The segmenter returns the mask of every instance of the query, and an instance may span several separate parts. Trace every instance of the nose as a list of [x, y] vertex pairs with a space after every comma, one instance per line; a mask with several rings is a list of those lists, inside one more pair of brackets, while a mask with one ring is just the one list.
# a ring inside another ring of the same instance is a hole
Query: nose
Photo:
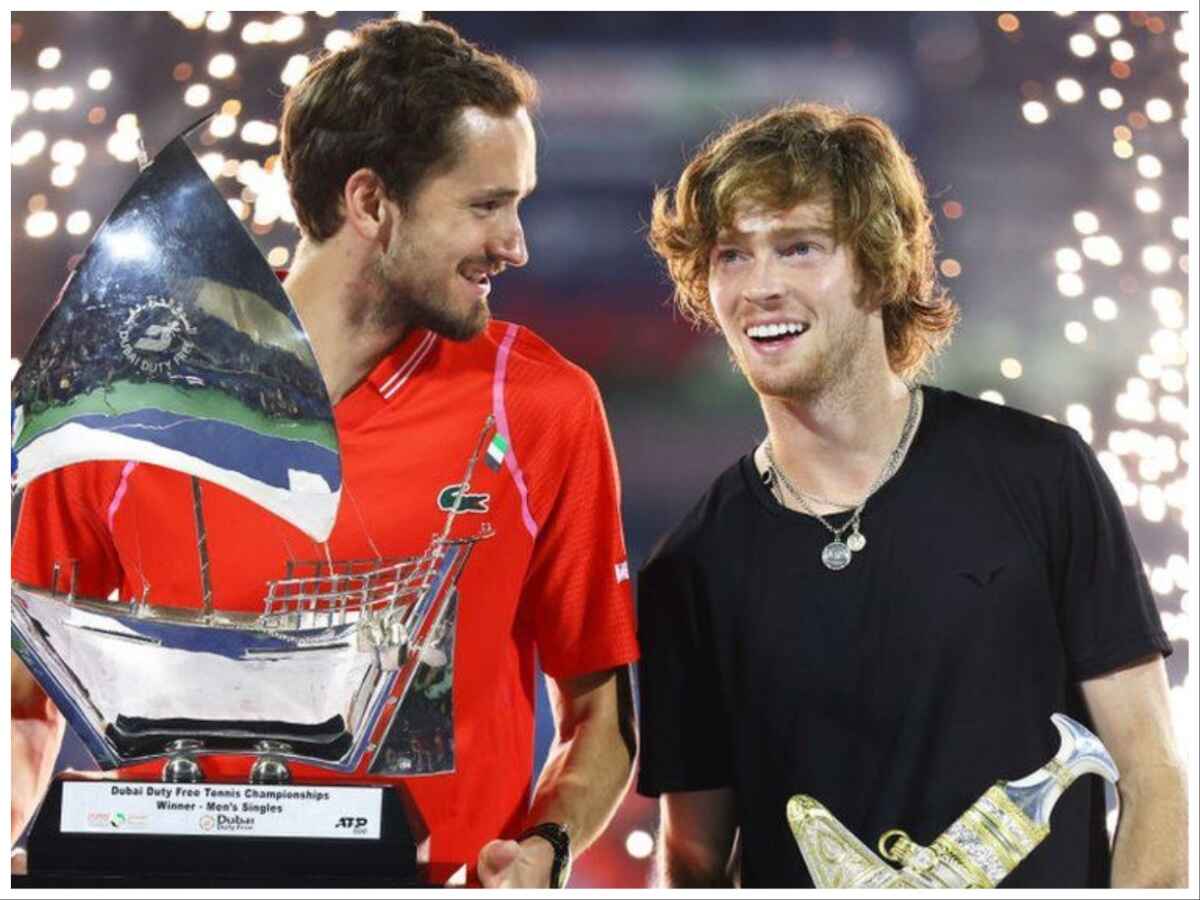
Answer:
[[772, 254], [765, 254], [756, 260], [747, 276], [742, 293], [745, 301], [758, 305], [766, 305], [781, 298], [783, 294], [782, 282], [779, 277]]
[[522, 224], [519, 216], [514, 215], [504, 228], [495, 235], [488, 249], [489, 256], [513, 267], [523, 267], [528, 261], [529, 256]]

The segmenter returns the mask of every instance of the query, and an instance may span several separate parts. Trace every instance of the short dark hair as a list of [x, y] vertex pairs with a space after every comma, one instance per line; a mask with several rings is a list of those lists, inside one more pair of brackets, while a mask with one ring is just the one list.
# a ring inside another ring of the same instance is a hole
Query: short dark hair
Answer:
[[452, 27], [435, 21], [416, 24], [395, 19], [366, 22], [355, 30], [347, 47], [321, 55], [284, 98], [281, 128], [281, 160], [300, 227], [307, 236], [323, 242], [342, 226], [341, 194], [348, 176], [362, 167], [378, 173], [390, 198], [405, 204], [425, 175], [451, 167], [457, 159], [458, 148], [454, 126], [461, 109], [476, 106], [496, 115], [510, 115], [520, 108], [533, 108], [537, 99], [537, 81], [524, 69], [463, 39]]
[[709, 256], [720, 229], [730, 224], [736, 206], [746, 200], [778, 211], [826, 195], [832, 201], [836, 239], [851, 246], [860, 273], [881, 299], [887, 353], [892, 369], [906, 378], [918, 376], [950, 337], [960, 312], [946, 290], [938, 284], [934, 264], [935, 244], [924, 184], [911, 158], [888, 126], [875, 117], [817, 103], [795, 102], [768, 110], [757, 117], [737, 122], [708, 140], [688, 164], [674, 190], [659, 190], [654, 199], [649, 239], [654, 251], [665, 261], [674, 284], [677, 308], [688, 321], [717, 327], [708, 290]]

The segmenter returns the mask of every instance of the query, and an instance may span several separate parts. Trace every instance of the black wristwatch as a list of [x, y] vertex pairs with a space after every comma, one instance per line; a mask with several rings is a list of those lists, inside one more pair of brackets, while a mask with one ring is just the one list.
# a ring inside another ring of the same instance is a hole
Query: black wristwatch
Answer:
[[554, 854], [549, 883], [549, 888], [563, 888], [568, 880], [571, 864], [570, 836], [567, 830], [562, 824], [551, 822], [544, 822], [524, 830], [516, 839], [519, 843], [529, 837], [536, 836], [547, 841], [553, 849]]

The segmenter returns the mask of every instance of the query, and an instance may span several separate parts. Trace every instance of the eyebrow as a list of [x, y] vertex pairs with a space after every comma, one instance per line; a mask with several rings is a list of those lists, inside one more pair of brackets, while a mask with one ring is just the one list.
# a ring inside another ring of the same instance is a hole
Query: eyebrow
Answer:
[[533, 193], [537, 186], [535, 181], [527, 193], [523, 195], [520, 191], [512, 188], [496, 188], [488, 189], [473, 195], [474, 198], [482, 200], [508, 200], [525, 197]]
[[[834, 237], [835, 233], [832, 227], [820, 225], [810, 226], [788, 226], [770, 229], [765, 233], [772, 239], [787, 239], [812, 235], [830, 238]], [[717, 241], [728, 240], [737, 240], [747, 237], [760, 232], [749, 232], [726, 226], [717, 233]]]

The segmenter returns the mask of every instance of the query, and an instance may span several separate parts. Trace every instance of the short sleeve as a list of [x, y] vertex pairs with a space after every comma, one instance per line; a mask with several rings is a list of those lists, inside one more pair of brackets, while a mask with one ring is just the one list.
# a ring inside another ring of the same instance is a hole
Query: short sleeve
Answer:
[[76, 593], [95, 598], [105, 598], [122, 583], [122, 571], [112, 537], [106, 523], [104, 507], [112, 495], [119, 476], [119, 464], [84, 463], [53, 471], [34, 480], [20, 494], [12, 551], [12, 579], [29, 586], [51, 588], [56, 563], [59, 571], [57, 589], [65, 591], [69, 586], [73, 562], [78, 563]]
[[538, 528], [523, 591], [523, 613], [532, 627], [542, 669], [554, 678], [575, 677], [624, 665], [638, 659], [627, 557], [620, 518], [620, 488], [610, 434], [599, 395], [589, 377], [584, 379], [588, 389], [553, 425], [563, 440], [559, 450], [567, 460], [557, 491]]
[[732, 732], [717, 674], [717, 657], [710, 620], [699, 601], [701, 589], [693, 567], [675, 558], [655, 553], [638, 576], [638, 637], [642, 652], [638, 677], [640, 744], [639, 793], [648, 796], [680, 791], [710, 790], [733, 785], [731, 747]]
[[1113, 486], [1091, 449], [1072, 431], [1060, 480], [1059, 526], [1052, 554], [1058, 588], [1060, 625], [1072, 677], [1076, 682], [1096, 677], [1151, 654], [1170, 655], [1172, 647], [1164, 632], [1154, 599], [1122, 508]]

